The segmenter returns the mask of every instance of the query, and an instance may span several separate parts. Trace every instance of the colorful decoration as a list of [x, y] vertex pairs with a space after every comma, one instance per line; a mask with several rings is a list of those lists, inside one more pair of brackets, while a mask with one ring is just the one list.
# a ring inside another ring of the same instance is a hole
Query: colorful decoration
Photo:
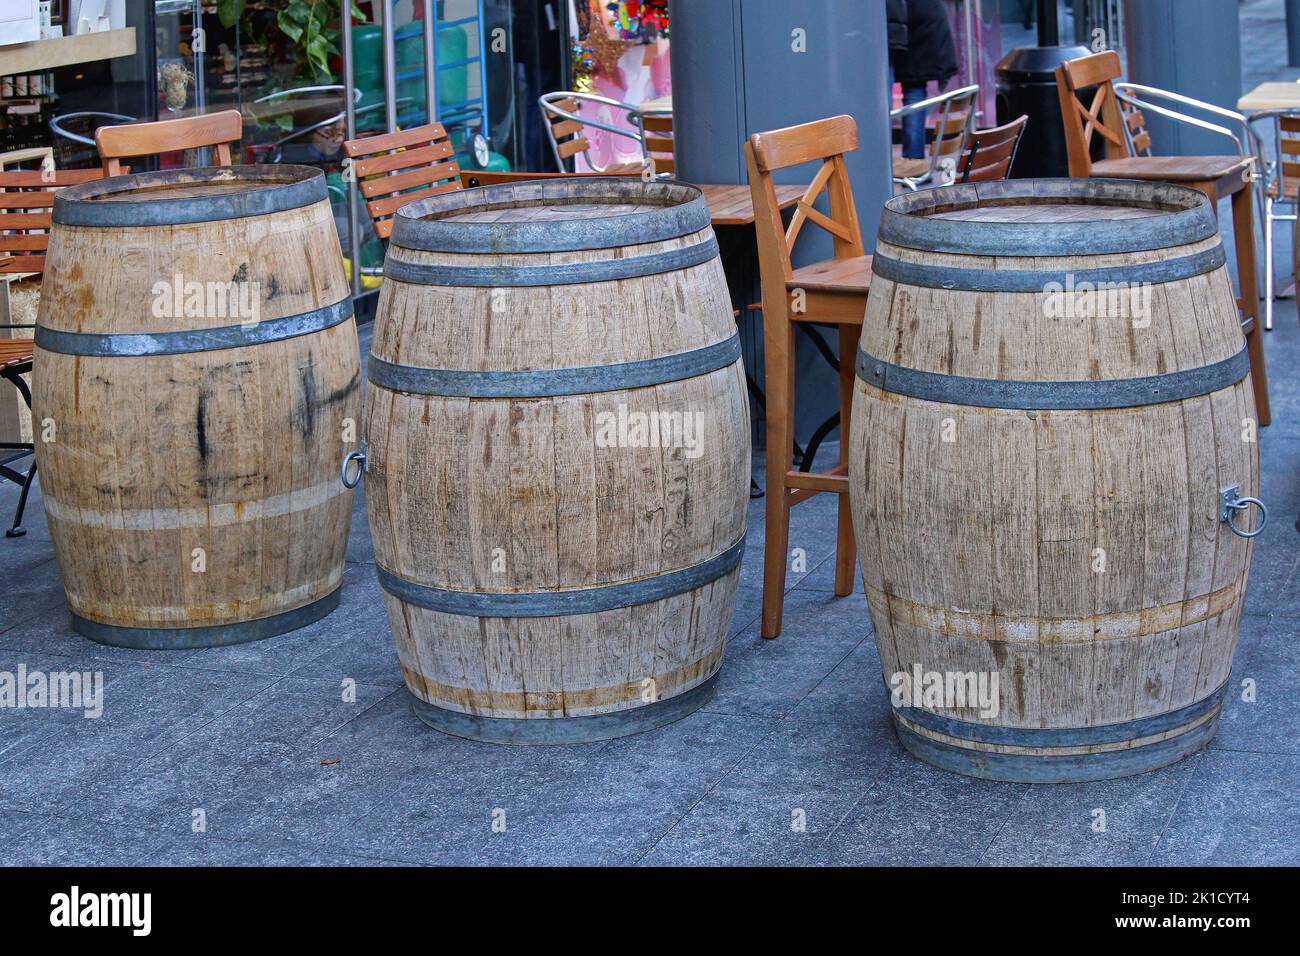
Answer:
[[572, 89], [578, 92], [587, 93], [594, 92], [594, 76], [595, 62], [593, 50], [585, 40], [572, 43], [571, 56], [573, 79]]
[[669, 17], [667, 0], [616, 0], [605, 5], [612, 15], [609, 23], [617, 29], [619, 38], [645, 44], [669, 38]]

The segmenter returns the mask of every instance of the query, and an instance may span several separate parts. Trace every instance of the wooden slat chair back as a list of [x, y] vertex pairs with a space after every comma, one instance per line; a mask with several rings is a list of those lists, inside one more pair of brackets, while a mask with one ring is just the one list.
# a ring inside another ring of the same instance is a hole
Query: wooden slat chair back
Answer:
[[[572, 162], [577, 154], [586, 154], [590, 148], [590, 142], [584, 134], [585, 124], [579, 120], [564, 117], [548, 112], [544, 115], [550, 127], [550, 133], [555, 142], [555, 149], [557, 156], [564, 160]], [[579, 103], [574, 97], [558, 101], [556, 105], [567, 112], [574, 114], [579, 114]]]
[[[840, 595], [852, 593], [856, 564], [847, 483], [848, 442], [841, 440], [839, 464], [827, 472], [811, 473], [811, 448], [805, 452], [799, 471], [792, 469], [795, 413], [795, 325], [805, 322], [838, 325], [839, 425], [842, 437], [848, 433], [857, 348], [871, 275], [844, 155], [858, 148], [857, 126], [851, 116], [839, 116], [790, 128], [753, 134], [745, 147], [759, 253], [763, 317], [766, 396], [767, 486], [762, 633], [767, 639], [780, 635], [789, 539], [789, 508], [822, 492], [840, 495], [835, 566], [835, 592]], [[784, 226], [772, 174], [786, 168], [821, 162], [804, 195], [797, 201], [788, 227]], [[834, 257], [795, 269], [790, 255], [805, 226], [811, 223], [832, 235]], [[814, 206], [824, 191], [828, 213]], [[816, 440], [837, 421], [833, 419], [813, 436]]]
[[957, 165], [957, 182], [962, 183], [1005, 180], [1010, 173], [1024, 129], [1028, 121], [1028, 115], [1023, 115], [1008, 123], [994, 128], [972, 131], [963, 150]]
[[171, 152], [209, 147], [214, 148], [214, 164], [224, 166], [232, 165], [230, 143], [242, 140], [242, 117], [238, 109], [162, 121], [98, 127], [95, 133], [95, 141], [107, 176], [122, 174], [121, 160], [132, 157], [152, 156]]
[[44, 272], [45, 256], [48, 245], [54, 195], [58, 188], [104, 177], [104, 171], [100, 169], [83, 170], [54, 170], [0, 171], [0, 258], [13, 257], [0, 265], [0, 273], [37, 274]]
[[647, 113], [642, 115], [642, 122], [645, 133], [645, 146], [653, 162], [655, 173], [675, 173], [673, 127], [673, 117], [671, 113]]
[[[44, 271], [55, 194], [59, 188], [104, 177], [103, 169], [57, 170], [48, 165], [42, 170], [0, 170], [0, 274], [11, 276], [41, 275]], [[0, 376], [13, 385], [15, 391], [3, 397], [2, 418], [15, 423], [30, 412], [31, 394], [25, 378], [31, 371], [34, 348], [30, 323], [12, 323], [9, 279], [0, 279], [0, 352]], [[6, 537], [23, 536], [22, 521], [30, 488], [36, 473], [34, 458], [25, 472], [12, 467], [12, 463], [33, 451], [32, 442], [12, 441], [0, 437], [0, 477], [18, 484], [21, 489], [11, 525], [6, 530]], [[28, 409], [20, 413], [19, 396]]]
[[385, 240], [391, 235], [393, 214], [405, 203], [462, 188], [461, 170], [455, 158], [455, 150], [443, 125], [434, 123], [388, 134], [345, 141], [343, 149], [373, 222], [376, 235]]
[[[1091, 176], [1092, 164], [1091, 152], [1094, 135], [1104, 139], [1105, 154], [1108, 159], [1130, 156], [1130, 148], [1120, 104], [1112, 84], [1122, 74], [1119, 56], [1113, 49], [1100, 53], [1063, 62], [1057, 69], [1059, 96], [1064, 124], [1070, 177], [1085, 177]], [[1081, 100], [1079, 91], [1091, 86], [1097, 87], [1087, 105]], [[1149, 149], [1149, 135], [1146, 142]]]
[[1277, 147], [1280, 160], [1276, 174], [1270, 184], [1270, 190], [1275, 198], [1294, 202], [1300, 194], [1300, 115], [1283, 115], [1278, 117], [1278, 134]]

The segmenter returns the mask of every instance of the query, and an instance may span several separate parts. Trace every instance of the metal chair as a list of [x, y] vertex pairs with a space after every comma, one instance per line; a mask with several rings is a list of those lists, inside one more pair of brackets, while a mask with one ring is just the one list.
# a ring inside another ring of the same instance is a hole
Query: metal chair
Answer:
[[102, 126], [137, 122], [135, 117], [112, 113], [91, 111], [81, 111], [52, 117], [48, 123], [53, 134], [58, 165], [65, 168], [74, 168], [81, 165], [99, 165], [100, 161], [94, 137], [95, 131]]
[[[654, 167], [647, 143], [643, 112], [637, 106], [598, 95], [563, 91], [545, 94], [538, 99], [546, 131], [557, 167], [562, 172], [579, 172], [577, 160], [578, 155], [582, 156], [588, 171], [600, 173], [633, 175]], [[590, 142], [584, 134], [586, 126], [632, 140], [637, 143], [641, 156], [640, 162], [611, 163], [602, 167], [595, 164], [590, 157]], [[631, 130], [581, 115], [579, 111], [583, 104], [592, 104], [624, 111], [636, 129]], [[566, 161], [573, 167], [568, 168]]]
[[972, 130], [958, 160], [956, 182], [961, 183], [1007, 180], [1013, 164], [1024, 129], [1028, 121], [1028, 115], [1023, 115], [1008, 123], [994, 128]]
[[[1274, 301], [1277, 296], [1275, 286], [1273, 223], [1277, 221], [1296, 222], [1300, 192], [1300, 109], [1275, 109], [1251, 113], [1246, 122], [1257, 157], [1257, 200], [1259, 204], [1264, 242], [1265, 311], [1264, 328], [1272, 330]], [[1271, 159], [1266, 143], [1265, 128], [1271, 128], [1274, 142]], [[1291, 212], [1279, 213], [1275, 211], [1278, 206], [1290, 207]]]
[[890, 111], [891, 121], [934, 108], [940, 111], [938, 121], [935, 126], [928, 159], [911, 159], [898, 157], [893, 160], [893, 180], [895, 184], [913, 190], [926, 186], [945, 185], [951, 182], [955, 174], [956, 162], [974, 122], [974, 101], [980, 90], [979, 85], [971, 85], [943, 93]]

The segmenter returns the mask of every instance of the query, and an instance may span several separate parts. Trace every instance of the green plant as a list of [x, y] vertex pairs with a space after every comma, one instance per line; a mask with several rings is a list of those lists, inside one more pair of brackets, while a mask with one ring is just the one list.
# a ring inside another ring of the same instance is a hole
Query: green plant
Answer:
[[[288, 4], [277, 13], [277, 25], [296, 50], [295, 75], [311, 82], [329, 82], [335, 78], [329, 64], [330, 56], [339, 55], [341, 10], [342, 0], [291, 0]], [[234, 25], [243, 14], [247, 0], [218, 0], [217, 11], [221, 23], [228, 28]], [[348, 0], [352, 16], [364, 22], [366, 17], [353, 0]]]

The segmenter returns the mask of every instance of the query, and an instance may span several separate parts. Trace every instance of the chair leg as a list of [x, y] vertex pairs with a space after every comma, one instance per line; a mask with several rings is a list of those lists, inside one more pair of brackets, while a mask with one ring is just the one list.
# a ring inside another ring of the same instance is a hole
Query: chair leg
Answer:
[[[847, 466], [849, 459], [849, 441], [851, 413], [856, 373], [856, 358], [861, 327], [854, 325], [841, 325], [839, 329], [840, 363], [840, 464]], [[856, 571], [856, 552], [849, 494], [840, 494], [839, 499], [835, 567], [835, 594], [845, 596], [852, 593]]]
[[761, 636], [766, 639], [777, 638], [781, 632], [787, 567], [789, 558], [789, 497], [786, 486], [786, 476], [792, 466], [791, 451], [794, 411], [794, 347], [793, 328], [784, 314], [777, 315], [778, 309], [767, 309], [764, 315], [764, 353], [766, 397], [767, 474]]
[[29, 492], [37, 471], [37, 466], [34, 458], [21, 488], [20, 495], [11, 527], [6, 529], [5, 536], [10, 539], [25, 536], [26, 530], [22, 527], [22, 523]]
[[1273, 327], [1274, 285], [1273, 201], [1271, 197], [1266, 197], [1264, 207], [1263, 235], [1264, 239], [1265, 312], [1264, 327], [1266, 331], [1271, 331]]
[[1271, 420], [1266, 371], [1259, 317], [1259, 299], [1256, 281], [1256, 260], [1254, 238], [1251, 188], [1243, 187], [1232, 195], [1233, 224], [1241, 295], [1241, 307], [1245, 316], [1256, 320], [1246, 337], [1249, 354], [1258, 421], [1260, 428], [1269, 425]]

